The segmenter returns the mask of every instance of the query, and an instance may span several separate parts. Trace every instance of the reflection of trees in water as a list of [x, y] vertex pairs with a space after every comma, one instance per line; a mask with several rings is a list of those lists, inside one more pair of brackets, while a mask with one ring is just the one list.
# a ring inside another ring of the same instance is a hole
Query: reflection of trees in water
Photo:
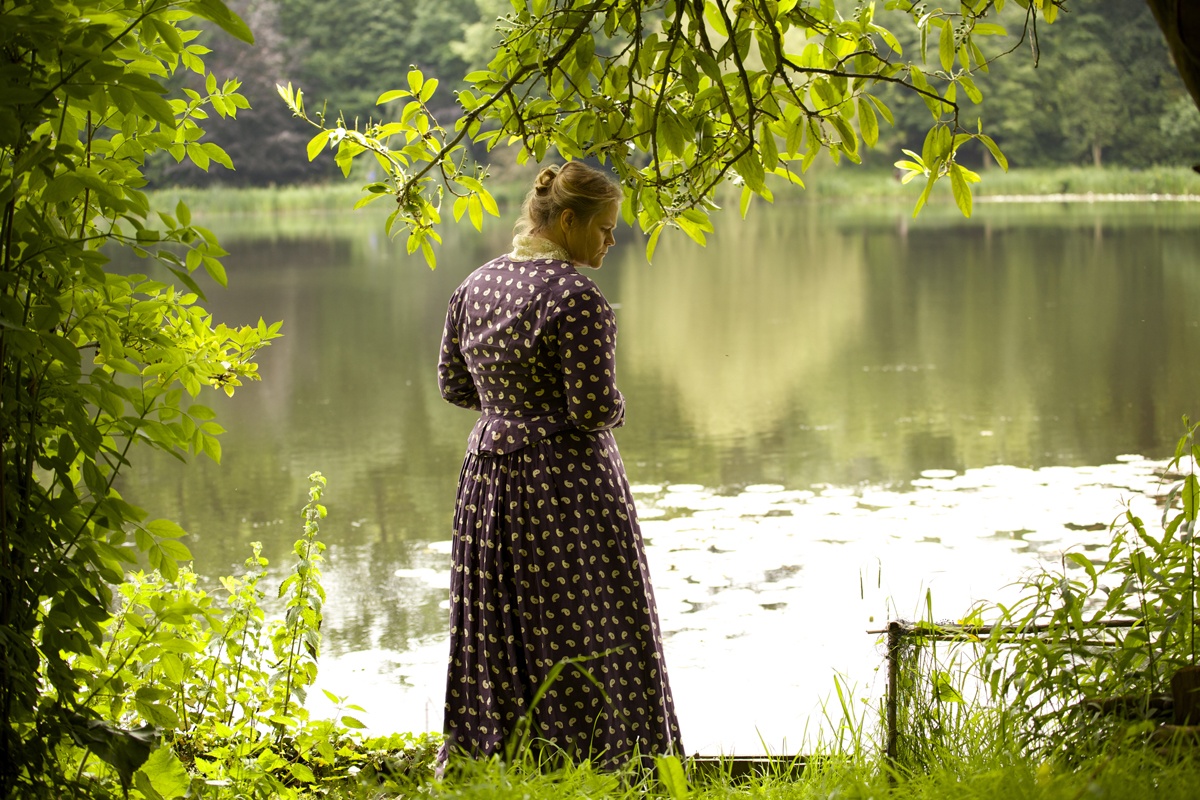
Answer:
[[816, 226], [811, 216], [794, 207], [768, 216], [756, 209], [746, 221], [722, 220], [723, 225], [704, 250], [680, 237], [660, 244], [655, 264], [648, 266], [635, 259], [623, 262], [619, 315], [621, 370], [635, 382], [659, 385], [650, 393], [664, 405], [654, 415], [679, 413], [694, 434], [727, 442], [771, 431], [787, 417], [818, 372], [838, 356], [846, 341], [858, 335], [862, 321], [864, 282], [861, 244], [856, 240]]
[[[1000, 464], [1031, 465], [1106, 463], [1122, 452], [1162, 455], [1178, 435], [1178, 416], [1194, 409], [1200, 374], [1188, 366], [1200, 332], [1189, 314], [1200, 288], [1194, 276], [1195, 225], [1181, 227], [1173, 209], [1147, 218], [1145, 210], [1040, 207], [1036, 213], [988, 207], [970, 222], [918, 221], [903, 228], [880, 218], [856, 230], [844, 220], [827, 226], [832, 210], [794, 206], [755, 210], [761, 216], [736, 236], [716, 237], [707, 250], [683, 243], [660, 253], [661, 264], [626, 267], [621, 278], [622, 380], [639, 398], [630, 419], [675, 427], [669, 434], [629, 430], [627, 457], [675, 464], [660, 475], [649, 468], [642, 479], [726, 483], [781, 480], [790, 484], [906, 480], [923, 470]], [[680, 466], [698, 472], [691, 479], [678, 473]]]

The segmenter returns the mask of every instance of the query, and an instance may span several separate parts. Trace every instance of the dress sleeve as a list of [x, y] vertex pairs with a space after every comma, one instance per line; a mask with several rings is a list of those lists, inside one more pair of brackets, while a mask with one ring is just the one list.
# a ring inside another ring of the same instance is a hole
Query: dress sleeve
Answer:
[[568, 414], [571, 424], [580, 430], [593, 431], [618, 427], [624, 423], [624, 400], [616, 385], [615, 349], [617, 332], [615, 316], [609, 304], [595, 287], [591, 286], [571, 297], [559, 319], [558, 342]]
[[450, 302], [446, 318], [440, 353], [438, 369], [440, 390], [443, 398], [454, 405], [473, 410], [481, 410], [481, 403], [475, 385], [461, 352], [459, 335], [456, 322], [458, 316], [456, 312], [459, 298], [456, 294]]

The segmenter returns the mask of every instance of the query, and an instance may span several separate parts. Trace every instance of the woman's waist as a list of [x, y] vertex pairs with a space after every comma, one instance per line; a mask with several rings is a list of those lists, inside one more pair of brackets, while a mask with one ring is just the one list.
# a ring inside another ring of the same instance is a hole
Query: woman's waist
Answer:
[[520, 415], [500, 412], [485, 408], [471, 433], [468, 444], [472, 452], [508, 453], [529, 445], [574, 426], [566, 411], [533, 414], [526, 411]]

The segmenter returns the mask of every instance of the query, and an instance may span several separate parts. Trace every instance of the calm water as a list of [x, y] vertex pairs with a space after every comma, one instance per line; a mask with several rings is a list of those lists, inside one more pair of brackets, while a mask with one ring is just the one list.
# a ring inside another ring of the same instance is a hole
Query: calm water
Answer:
[[[1156, 470], [1173, 449], [1183, 413], [1199, 414], [1200, 204], [980, 205], [972, 221], [934, 207], [912, 222], [908, 209], [804, 205], [753, 208], [747, 221], [721, 220], [706, 250], [680, 239], [661, 242], [653, 265], [645, 264], [639, 236], [627, 230], [597, 279], [619, 314], [619, 379], [630, 409], [618, 439], [641, 510], [685, 744], [701, 752], [795, 750], [821, 726], [819, 705], [841, 672], [864, 698], [880, 694], [878, 642], [864, 632], [894, 614], [914, 616], [930, 590], [938, 617], [958, 617], [972, 600], [1003, 597], [1006, 584], [1069, 546], [1093, 547], [1106, 534], [1082, 529], [1109, 522], [1128, 502], [1152, 515]], [[469, 270], [507, 248], [506, 223], [485, 235], [450, 229], [435, 273], [386, 238], [377, 218], [348, 216], [207, 220], [227, 249], [231, 291], [212, 293], [210, 308], [227, 324], [283, 319], [285, 336], [261, 355], [263, 381], [227, 398], [209, 395], [227, 429], [222, 467], [142, 458], [123, 488], [140, 505], [185, 524], [199, 573], [215, 576], [236, 570], [257, 539], [274, 566], [286, 567], [311, 470], [329, 478], [324, 685], [369, 707], [375, 730], [440, 729], [450, 525], [455, 482], [472, 416], [439, 400], [435, 364], [446, 299]]]

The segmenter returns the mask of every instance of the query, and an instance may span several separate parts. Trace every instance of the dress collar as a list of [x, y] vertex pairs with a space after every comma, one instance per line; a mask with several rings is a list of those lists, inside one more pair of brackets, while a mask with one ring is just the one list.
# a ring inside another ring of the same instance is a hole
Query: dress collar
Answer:
[[536, 236], [524, 234], [519, 234], [513, 237], [513, 248], [508, 257], [515, 261], [528, 261], [538, 259], [551, 259], [571, 262], [568, 251], [560, 245], [548, 239]]

